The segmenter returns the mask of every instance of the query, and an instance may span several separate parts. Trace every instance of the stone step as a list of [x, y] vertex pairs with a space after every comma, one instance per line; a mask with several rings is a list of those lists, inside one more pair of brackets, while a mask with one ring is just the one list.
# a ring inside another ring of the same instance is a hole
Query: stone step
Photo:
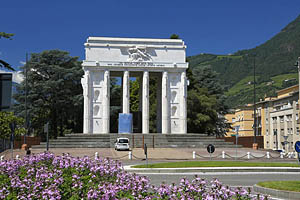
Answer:
[[[136, 148], [141, 148], [146, 143], [150, 148], [154, 146], [158, 148], [168, 147], [191, 148], [206, 148], [208, 144], [212, 144], [217, 147], [236, 147], [232, 142], [227, 142], [223, 139], [218, 139], [213, 136], [208, 136], [201, 134], [186, 134], [180, 135], [176, 134], [170, 135], [172, 134], [69, 134], [64, 137], [59, 137], [56, 139], [50, 139], [50, 148], [105, 148], [114, 147], [114, 141], [119, 137], [124, 137], [130, 139], [130, 146]], [[46, 143], [41, 143], [41, 145], [33, 146], [33, 148], [46, 148]]]
[[62, 139], [56, 139], [58, 140], [53, 139], [49, 140], [50, 143], [55, 142], [111, 142], [110, 138], [100, 139], [83, 138], [82, 139], [68, 138], [64, 138]]
[[[105, 146], [89, 145], [80, 145], [66, 144], [60, 145], [53, 144], [49, 145], [49, 148], [112, 148], [109, 146]], [[31, 147], [34, 149], [46, 149], [46, 145], [36, 145]]]

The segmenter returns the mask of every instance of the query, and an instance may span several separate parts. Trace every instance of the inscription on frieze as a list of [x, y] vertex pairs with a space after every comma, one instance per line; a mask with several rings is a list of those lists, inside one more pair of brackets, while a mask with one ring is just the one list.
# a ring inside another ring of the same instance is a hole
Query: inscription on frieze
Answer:
[[163, 67], [166, 65], [162, 64], [156, 64], [152, 62], [118, 62], [114, 63], [107, 63], [107, 66], [111, 66], [124, 67]]

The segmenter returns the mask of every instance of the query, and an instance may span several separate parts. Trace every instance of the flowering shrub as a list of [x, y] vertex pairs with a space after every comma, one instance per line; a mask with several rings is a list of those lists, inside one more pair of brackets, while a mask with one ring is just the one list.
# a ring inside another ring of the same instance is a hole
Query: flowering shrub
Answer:
[[209, 199], [213, 200], [218, 199], [235, 199], [239, 200], [262, 199], [266, 199], [266, 197], [252, 196], [250, 191], [242, 188], [232, 189], [227, 186], [223, 186], [219, 181], [215, 179], [209, 183], [203, 179], [196, 177], [193, 181], [183, 178], [178, 186], [174, 184], [170, 185], [162, 184], [158, 187], [151, 185], [147, 177], [131, 174], [123, 170], [120, 162], [108, 159], [97, 159], [93, 160], [87, 157], [79, 158], [74, 158], [69, 155], [55, 156], [51, 153], [41, 153], [41, 154], [24, 157], [22, 160], [11, 160], [1, 161], [0, 166], [0, 199], [48, 199], [52, 200], [57, 199], [77, 199], [101, 199], [105, 200], [114, 199], [160, 199], [164, 200], [173, 199]]

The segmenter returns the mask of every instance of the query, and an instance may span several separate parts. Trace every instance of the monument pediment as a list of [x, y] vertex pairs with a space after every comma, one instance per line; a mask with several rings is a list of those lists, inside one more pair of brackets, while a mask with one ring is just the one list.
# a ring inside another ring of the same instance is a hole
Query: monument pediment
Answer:
[[[155, 39], [133, 38], [121, 38], [99, 37], [89, 37], [85, 44], [86, 56], [86, 60], [84, 66], [89, 63], [96, 62], [106, 63], [113, 62], [113, 63], [120, 62], [119, 65], [124, 66], [128, 65], [130, 62], [137, 66], [155, 66], [160, 65], [157, 63], [165, 63], [161, 65], [166, 65], [169, 67], [175, 63], [180, 65], [181, 64], [186, 64], [185, 60], [186, 56], [185, 51], [186, 47], [184, 43], [181, 39]], [[140, 64], [145, 62], [149, 64]]]

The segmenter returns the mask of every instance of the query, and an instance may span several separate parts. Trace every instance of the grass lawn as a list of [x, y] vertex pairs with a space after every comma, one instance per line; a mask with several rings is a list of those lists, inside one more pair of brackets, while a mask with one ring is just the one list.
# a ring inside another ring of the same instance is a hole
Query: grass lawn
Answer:
[[256, 185], [260, 185], [259, 186], [273, 189], [282, 190], [298, 192], [300, 192], [300, 181], [271, 181], [267, 182], [260, 182]]
[[[295, 163], [274, 163], [253, 162], [239, 161], [186, 161], [184, 162], [172, 162], [162, 163], [148, 164], [148, 168], [176, 168], [195, 167], [299, 167], [299, 165]], [[147, 168], [147, 165], [135, 165], [137, 166], [132, 166], [135, 168]]]

